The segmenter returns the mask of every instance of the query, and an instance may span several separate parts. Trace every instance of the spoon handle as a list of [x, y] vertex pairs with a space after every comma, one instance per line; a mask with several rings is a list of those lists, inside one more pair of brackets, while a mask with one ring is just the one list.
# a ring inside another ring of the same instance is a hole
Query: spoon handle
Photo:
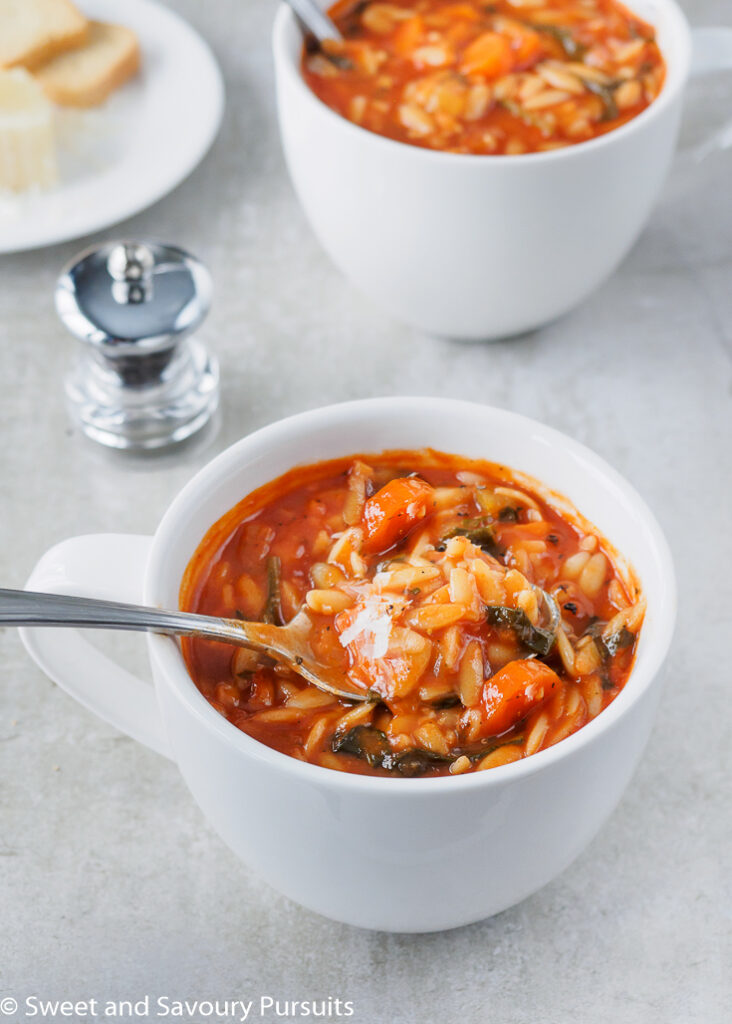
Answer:
[[305, 26], [320, 43], [330, 40], [342, 41], [342, 35], [331, 19], [318, 5], [314, 0], [285, 0]]
[[248, 646], [246, 633], [236, 623], [197, 614], [160, 610], [127, 604], [85, 598], [0, 588], [0, 625], [76, 627], [138, 631], [148, 631], [168, 635], [204, 636]]

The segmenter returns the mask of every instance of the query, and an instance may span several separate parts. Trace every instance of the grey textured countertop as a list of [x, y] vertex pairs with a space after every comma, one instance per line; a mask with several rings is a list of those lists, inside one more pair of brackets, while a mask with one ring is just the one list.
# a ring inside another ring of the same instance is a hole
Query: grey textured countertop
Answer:
[[[40, 553], [62, 537], [93, 531], [151, 532], [174, 493], [212, 454], [264, 422], [323, 403], [380, 393], [422, 393], [464, 397], [515, 409], [550, 423], [598, 450], [636, 485], [656, 511], [677, 556], [681, 609], [660, 714], [646, 756], [620, 807], [586, 852], [553, 885], [494, 919], [450, 933], [411, 937], [363, 933], [316, 917], [262, 885], [209, 830], [173, 765], [102, 724], [49, 682], [29, 661], [14, 630], [0, 631], [2, 714], [0, 725], [2, 911], [0, 990], [14, 997], [140, 999], [146, 995], [204, 999], [337, 997], [354, 1000], [356, 1024], [596, 1022], [600, 1024], [718, 1024], [731, 1018], [732, 968], [730, 631], [732, 372], [732, 153], [717, 155], [696, 169], [679, 164], [646, 231], [619, 272], [581, 308], [555, 325], [519, 341], [474, 347], [422, 337], [392, 322], [341, 279], [311, 236], [289, 185], [277, 139], [268, 38], [274, 0], [177, 0], [173, 5], [204, 33], [221, 59], [229, 90], [223, 131], [205, 163], [171, 196], [119, 228], [119, 234], [163, 237], [190, 248], [211, 264], [217, 292], [206, 334], [225, 367], [219, 435], [173, 458], [137, 462], [98, 451], [69, 428], [60, 387], [73, 348], [52, 313], [52, 287], [61, 265], [82, 243], [0, 259], [0, 582], [21, 587]], [[691, 116], [720, 121], [729, 110], [732, 82], [721, 77], [691, 98]], [[687, 0], [685, 7], [696, 24], [730, 21], [729, 0]], [[141, 640], [117, 642], [128, 662], [144, 671]]]

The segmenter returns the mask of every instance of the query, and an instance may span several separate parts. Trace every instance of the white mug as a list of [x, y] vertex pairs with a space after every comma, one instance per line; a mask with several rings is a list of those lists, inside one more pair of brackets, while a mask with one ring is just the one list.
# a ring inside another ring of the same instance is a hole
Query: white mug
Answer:
[[643, 229], [668, 173], [677, 141], [684, 94], [693, 55], [697, 73], [732, 68], [732, 29], [701, 29], [692, 33], [676, 0], [632, 0], [632, 9], [654, 26], [668, 68], [661, 95], [638, 116], [619, 128], [588, 142], [554, 151], [516, 156], [474, 156], [439, 152], [403, 144], [360, 128], [326, 106], [307, 86], [299, 70], [303, 36], [290, 9], [282, 5], [274, 26], [274, 51], [280, 128], [288, 166], [297, 195], [318, 239], [337, 267], [365, 293], [400, 320], [429, 333], [468, 340], [485, 340], [515, 335], [544, 325], [578, 305], [615, 270]]
[[153, 537], [106, 535], [80, 537], [58, 544], [43, 557], [28, 582], [28, 588], [175, 608], [185, 567], [208, 528], [248, 493], [296, 465], [356, 453], [428, 447], [493, 461], [527, 472], [571, 500], [635, 568], [649, 604], [632, 674], [620, 694], [597, 718], [559, 744], [510, 765], [462, 776], [427, 779], [394, 779], [345, 773], [302, 762], [265, 746], [232, 725], [207, 702], [190, 678], [177, 642], [161, 635], [147, 638], [154, 688], [113, 663], [76, 631], [34, 628], [22, 630], [27, 649], [44, 671], [75, 698], [132, 737], [174, 760], [205, 816], [227, 844], [268, 883], [296, 901], [328, 917], [362, 927], [399, 932], [442, 930], [475, 921], [510, 907], [554, 878], [583, 850], [621, 798], [649, 736], [661, 688], [660, 669], [670, 643], [675, 617], [675, 582], [670, 552], [654, 517], [633, 489], [595, 454], [551, 428], [504, 410], [458, 401], [430, 398], [383, 398], [325, 407], [274, 423], [239, 441], [202, 469], [174, 500]]

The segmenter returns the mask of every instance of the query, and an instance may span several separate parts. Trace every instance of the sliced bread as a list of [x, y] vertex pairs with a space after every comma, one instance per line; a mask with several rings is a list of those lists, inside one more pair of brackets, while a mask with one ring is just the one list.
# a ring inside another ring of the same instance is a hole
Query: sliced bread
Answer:
[[86, 37], [89, 23], [70, 0], [0, 0], [0, 69], [21, 66], [32, 69], [59, 53], [83, 43]]
[[33, 187], [47, 187], [55, 183], [57, 175], [52, 105], [44, 95], [39, 85], [24, 68], [0, 71], [0, 189], [19, 191]]
[[140, 62], [139, 44], [135, 33], [125, 27], [97, 22], [91, 22], [85, 45], [57, 56], [37, 70], [36, 76], [48, 97], [58, 104], [77, 107], [89, 107], [101, 104], [105, 99], [138, 71]]

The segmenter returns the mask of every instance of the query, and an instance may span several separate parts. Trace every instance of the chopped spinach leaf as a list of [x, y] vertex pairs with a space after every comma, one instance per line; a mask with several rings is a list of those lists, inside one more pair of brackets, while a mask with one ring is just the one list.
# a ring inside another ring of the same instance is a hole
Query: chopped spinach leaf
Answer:
[[423, 774], [436, 765], [452, 762], [453, 757], [446, 757], [420, 748], [402, 752], [394, 757], [392, 767], [405, 777], [413, 777]]
[[600, 637], [596, 641], [600, 647], [601, 651], [606, 658], [612, 658], [620, 650], [631, 646], [635, 641], [635, 635], [624, 627], [607, 637]]
[[520, 643], [529, 650], [545, 658], [550, 652], [554, 644], [555, 636], [551, 631], [534, 626], [524, 611], [499, 605], [486, 607], [486, 618], [489, 624], [502, 628], [511, 629]]
[[616, 119], [620, 114], [614, 95], [614, 88], [620, 83], [612, 83], [608, 85], [590, 80], [585, 79], [584, 84], [588, 91], [599, 97], [603, 105], [603, 110], [602, 121], [608, 121]]
[[517, 522], [519, 518], [519, 509], [514, 507], [506, 506], [499, 511], [498, 516], [500, 522]]
[[453, 760], [453, 756], [445, 756], [420, 748], [394, 753], [385, 734], [372, 726], [361, 725], [353, 728], [341, 735], [334, 735], [331, 742], [332, 752], [349, 754], [367, 762], [371, 767], [394, 771], [407, 777], [413, 777], [424, 773], [436, 765], [448, 763]]
[[323, 50], [323, 55], [336, 67], [340, 70], [348, 71], [354, 69], [354, 64], [349, 58], [342, 54], [335, 52], [331, 52], [327, 50]]
[[587, 51], [587, 47], [583, 44], [577, 41], [569, 30], [560, 26], [536, 23], [532, 23], [530, 27], [536, 31], [551, 36], [561, 47], [564, 52], [565, 56], [571, 60], [578, 61], [582, 60]]
[[469, 541], [496, 558], [500, 558], [506, 553], [498, 542], [493, 527], [487, 519], [466, 519], [463, 524], [448, 531], [441, 539], [441, 544], [452, 538], [460, 536], [466, 537]]
[[607, 661], [616, 655], [619, 650], [632, 646], [636, 639], [635, 635], [624, 627], [607, 637], [602, 636], [606, 624], [593, 615], [588, 624], [583, 635], [588, 635], [593, 637], [603, 661]]
[[334, 736], [331, 743], [331, 749], [336, 753], [347, 753], [366, 761], [372, 767], [387, 767], [392, 755], [391, 747], [385, 733], [371, 726], [357, 725], [343, 734]]

